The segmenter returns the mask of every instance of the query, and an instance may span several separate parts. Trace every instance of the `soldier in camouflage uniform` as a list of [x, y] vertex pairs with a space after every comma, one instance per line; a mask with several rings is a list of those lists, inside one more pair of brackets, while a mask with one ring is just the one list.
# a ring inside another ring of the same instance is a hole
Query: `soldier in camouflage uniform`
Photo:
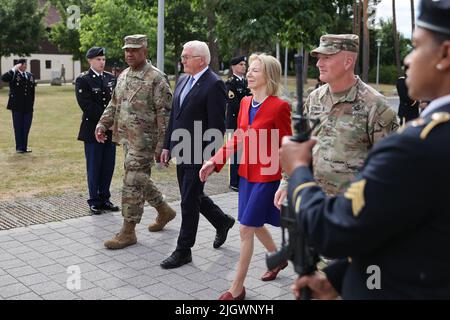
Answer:
[[172, 100], [172, 94], [167, 79], [163, 73], [146, 60], [147, 54], [147, 39], [145, 35], [131, 35], [124, 38], [125, 59], [130, 67], [124, 70], [120, 75], [110, 103], [104, 112], [97, 125], [95, 134], [98, 141], [103, 143], [106, 139], [105, 133], [108, 128], [112, 128], [112, 141], [124, 145], [124, 172], [122, 196], [122, 214], [124, 218], [124, 223], [120, 232], [111, 240], [105, 241], [105, 246], [110, 249], [120, 249], [136, 243], [135, 226], [141, 220], [145, 199], [159, 212], [156, 221], [149, 226], [149, 231], [159, 231], [171, 220], [175, 217], [175, 211], [165, 202], [161, 193], [156, 187], [151, 179], [151, 169], [155, 160], [159, 162], [164, 137]]
[[[384, 96], [362, 81], [359, 77], [354, 74], [354, 70], [359, 48], [359, 39], [357, 35], [349, 34], [336, 35], [328, 34], [320, 37], [320, 46], [312, 51], [311, 55], [318, 58], [317, 66], [320, 72], [320, 80], [326, 83], [310, 93], [304, 104], [304, 115], [320, 119], [320, 123], [311, 134], [317, 137], [318, 142], [313, 150], [313, 162], [315, 178], [326, 193], [330, 195], [335, 195], [346, 188], [362, 166], [369, 151], [376, 142], [398, 128], [398, 120], [396, 114], [389, 106]], [[286, 184], [284, 180], [274, 200], [278, 206], [285, 197]]]

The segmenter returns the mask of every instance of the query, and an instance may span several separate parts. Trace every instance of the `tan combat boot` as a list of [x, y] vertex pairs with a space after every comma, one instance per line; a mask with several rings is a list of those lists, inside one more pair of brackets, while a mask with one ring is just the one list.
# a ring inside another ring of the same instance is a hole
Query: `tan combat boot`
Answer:
[[105, 241], [104, 245], [105, 245], [106, 248], [111, 249], [122, 249], [126, 247], [137, 243], [137, 237], [136, 239], [135, 229], [136, 223], [134, 222], [130, 222], [126, 220], [124, 220], [123, 226], [121, 230], [113, 239]]
[[176, 212], [165, 202], [164, 202], [159, 206], [155, 207], [155, 208], [158, 212], [158, 214], [154, 222], [148, 226], [149, 231], [152, 232], [161, 231], [167, 223], [175, 218], [176, 214]]

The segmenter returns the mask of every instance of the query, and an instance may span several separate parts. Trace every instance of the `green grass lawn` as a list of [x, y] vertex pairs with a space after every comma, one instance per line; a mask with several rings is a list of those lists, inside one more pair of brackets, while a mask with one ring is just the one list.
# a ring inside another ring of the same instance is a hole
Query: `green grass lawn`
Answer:
[[[76, 102], [73, 85], [60, 87], [44, 86], [37, 85], [36, 90], [36, 96], [34, 116], [29, 138], [29, 146], [34, 152], [26, 154], [16, 154], [11, 113], [6, 107], [8, 92], [8, 88], [0, 89], [0, 168], [2, 183], [0, 183], [0, 201], [25, 196], [41, 196], [58, 194], [69, 191], [86, 192], [87, 184], [83, 142], [77, 140], [78, 131], [81, 120], [81, 111]], [[123, 157], [122, 148], [118, 146], [115, 171], [112, 186], [120, 188], [123, 170]], [[157, 181], [162, 180], [168, 175], [174, 176], [174, 167], [168, 170], [156, 171], [151, 176]]]

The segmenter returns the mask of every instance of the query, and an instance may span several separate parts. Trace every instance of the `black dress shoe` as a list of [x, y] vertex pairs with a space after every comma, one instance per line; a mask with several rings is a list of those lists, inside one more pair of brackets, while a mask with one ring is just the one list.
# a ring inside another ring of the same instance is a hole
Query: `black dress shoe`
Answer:
[[171, 255], [163, 261], [160, 265], [163, 269], [170, 269], [179, 267], [192, 261], [192, 256], [190, 252], [188, 253], [183, 253], [179, 251], [174, 251]]
[[107, 211], [111, 211], [116, 212], [120, 210], [120, 208], [109, 201], [105, 202], [102, 206], [102, 209]]
[[230, 216], [227, 216], [227, 221], [224, 226], [220, 229], [217, 229], [216, 234], [215, 241], [214, 239], [213, 247], [217, 249], [218, 248], [226, 241], [227, 236], [228, 232], [233, 226], [235, 222], [235, 219]]
[[16, 153], [31, 153], [32, 151], [32, 150], [27, 148], [26, 150], [16, 150]]
[[91, 213], [97, 215], [101, 214], [102, 212], [101, 208], [99, 206], [91, 205], [90, 208]]

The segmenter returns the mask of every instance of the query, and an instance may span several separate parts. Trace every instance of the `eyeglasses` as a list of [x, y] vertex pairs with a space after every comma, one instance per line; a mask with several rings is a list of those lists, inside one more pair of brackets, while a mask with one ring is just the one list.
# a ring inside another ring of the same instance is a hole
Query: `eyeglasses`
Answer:
[[182, 55], [181, 57], [180, 55], [180, 59], [183, 60], [189, 60], [193, 58], [202, 57], [197, 55], [197, 56]]

